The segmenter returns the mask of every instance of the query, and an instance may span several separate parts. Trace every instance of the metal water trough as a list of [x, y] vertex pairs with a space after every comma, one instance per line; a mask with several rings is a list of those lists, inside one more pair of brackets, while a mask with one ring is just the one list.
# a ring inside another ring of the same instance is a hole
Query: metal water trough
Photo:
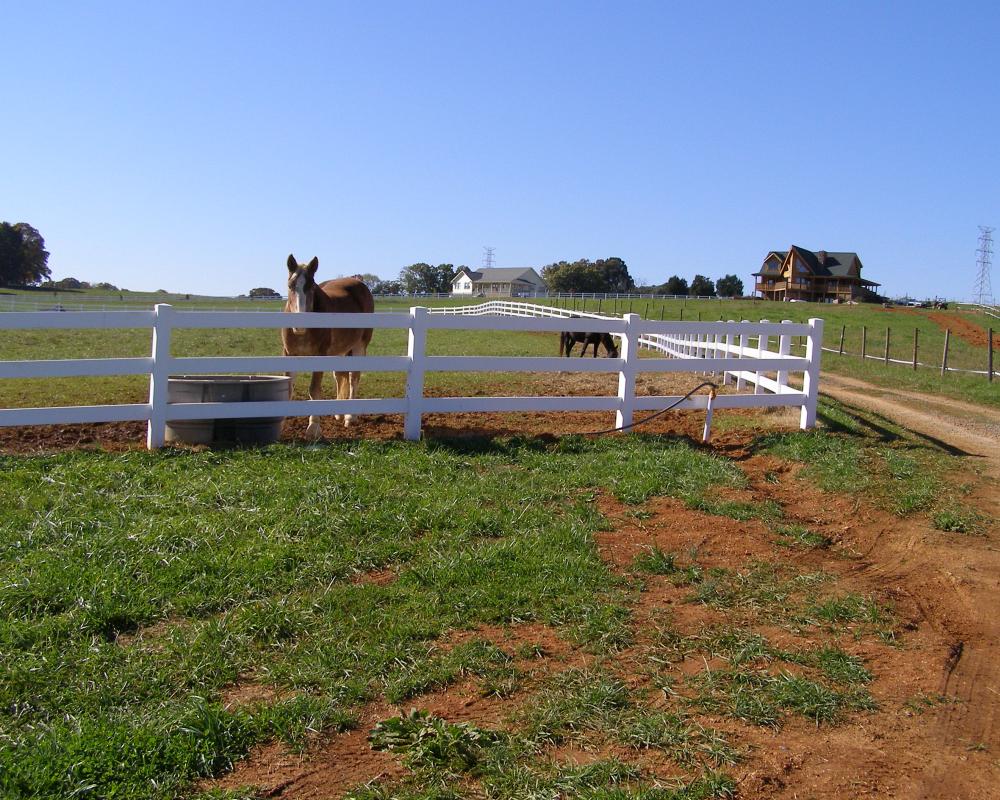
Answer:
[[[168, 377], [168, 403], [273, 401], [288, 399], [290, 378], [286, 376], [266, 375], [182, 375]], [[279, 439], [284, 417], [183, 420], [167, 422], [165, 434], [165, 441], [210, 445], [257, 445], [274, 443]]]

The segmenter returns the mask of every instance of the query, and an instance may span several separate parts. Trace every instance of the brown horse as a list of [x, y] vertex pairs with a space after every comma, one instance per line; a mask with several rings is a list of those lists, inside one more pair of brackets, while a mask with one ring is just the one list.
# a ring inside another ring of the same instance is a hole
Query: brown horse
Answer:
[[[298, 264], [293, 255], [289, 255], [287, 263], [288, 271], [288, 298], [284, 311], [297, 313], [310, 312], [370, 313], [374, 312], [374, 302], [371, 292], [363, 282], [355, 278], [340, 278], [316, 285], [315, 277], [319, 261], [315, 257], [306, 265]], [[293, 328], [282, 329], [283, 355], [364, 356], [372, 337], [372, 328]], [[344, 372], [334, 372], [337, 385], [337, 399], [353, 399], [357, 392], [360, 375], [358, 371]], [[323, 371], [313, 371], [309, 392], [310, 399], [321, 399]], [[307, 436], [318, 439], [322, 434], [318, 417], [310, 415]], [[345, 427], [351, 424], [352, 416], [348, 414], [344, 416]]]

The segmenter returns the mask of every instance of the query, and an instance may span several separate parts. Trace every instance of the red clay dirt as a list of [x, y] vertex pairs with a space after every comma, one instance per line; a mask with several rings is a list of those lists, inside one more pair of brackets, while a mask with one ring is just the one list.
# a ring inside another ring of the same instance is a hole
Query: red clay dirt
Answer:
[[[613, 530], [595, 536], [601, 556], [615, 569], [628, 574], [635, 555], [652, 546], [680, 554], [696, 553], [700, 564], [741, 570], [752, 559], [781, 563], [797, 573], [825, 572], [835, 577], [837, 590], [871, 595], [892, 606], [899, 621], [897, 643], [833, 634], [812, 628], [789, 632], [761, 622], [753, 627], [782, 646], [809, 647], [831, 642], [864, 659], [875, 676], [871, 689], [880, 710], [853, 714], [840, 726], [820, 726], [792, 717], [778, 730], [763, 729], [723, 718], [703, 718], [746, 752], [744, 762], [728, 770], [737, 778], [741, 799], [888, 797], [909, 799], [999, 797], [1000, 780], [1000, 551], [997, 528], [977, 537], [937, 532], [924, 517], [899, 518], [860, 499], [824, 493], [798, 477], [800, 468], [750, 451], [751, 433], [744, 429], [715, 434], [711, 449], [735, 461], [747, 473], [751, 488], [731, 493], [729, 498], [780, 503], [788, 522], [801, 524], [832, 539], [829, 549], [802, 550], [782, 547], [765, 525], [706, 515], [669, 498], [655, 498], [642, 507], [642, 515], [604, 495], [597, 499]], [[454, 632], [438, 643], [445, 649], [476, 635], [513, 653], [522, 644], [539, 644], [540, 656], [520, 663], [528, 675], [521, 690], [509, 698], [483, 697], [475, 682], [462, 682], [394, 707], [381, 701], [359, 709], [356, 731], [319, 736], [304, 755], [295, 755], [276, 744], [257, 749], [231, 773], [200, 788], [228, 789], [257, 785], [267, 798], [337, 798], [357, 784], [403, 776], [407, 771], [396, 757], [370, 749], [366, 736], [374, 723], [417, 706], [453, 721], [512, 725], [544, 675], [592, 662], [592, 657], [544, 626], [537, 624]], [[965, 455], [982, 476], [970, 476], [973, 503], [995, 518], [1000, 516], [1000, 425], [972, 429], [943, 421], [938, 406], [948, 400], [891, 395], [856, 381], [824, 383], [826, 392], [890, 416]], [[614, 659], [614, 668], [653, 705], [660, 703], [644, 667], [655, 628], [669, 626], [686, 636], [709, 624], [734, 623], [721, 612], [684, 601], [690, 590], [651, 576], [634, 596], [635, 644]], [[606, 428], [607, 414], [428, 416], [425, 436], [559, 435]], [[0, 431], [0, 452], [29, 453], [93, 446], [114, 450], [142, 448], [144, 430], [140, 424]], [[401, 438], [400, 418], [364, 418], [350, 431], [325, 419], [324, 434], [330, 438]], [[648, 431], [700, 439], [703, 414], [679, 411], [651, 422]], [[614, 753], [642, 767], [647, 777], [668, 778], [679, 775], [677, 766], [651, 752]], [[234, 703], [266, 702], [272, 691], [248, 679], [228, 694]], [[605, 751], [586, 745], [552, 752], [555, 760], [581, 763]], [[305, 420], [290, 420], [284, 439], [303, 441]], [[675, 665], [679, 676], [705, 668], [702, 662]], [[390, 573], [358, 577], [378, 583], [394, 579]]]
[[[970, 321], [961, 315], [938, 311], [918, 311], [913, 309], [893, 308], [894, 311], [922, 316], [934, 322], [943, 330], [950, 330], [952, 334], [960, 338], [967, 343], [976, 347], [986, 348], [988, 341], [987, 331], [982, 327]], [[993, 349], [1000, 350], [1000, 323], [994, 328]]]

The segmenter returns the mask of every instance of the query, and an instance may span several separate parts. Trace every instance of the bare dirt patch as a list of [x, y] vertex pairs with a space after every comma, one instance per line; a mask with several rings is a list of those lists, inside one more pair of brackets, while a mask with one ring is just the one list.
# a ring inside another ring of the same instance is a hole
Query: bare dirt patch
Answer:
[[[977, 347], [986, 348], [988, 341], [987, 331], [959, 315], [931, 311], [926, 313], [927, 317], [933, 321], [943, 329], [947, 329], [966, 342]], [[993, 346], [994, 350], [1000, 350], [1000, 338], [995, 330]]]
[[217, 780], [204, 782], [199, 788], [228, 790], [252, 787], [263, 797], [290, 797], [314, 800], [340, 797], [351, 788], [375, 780], [397, 778], [408, 772], [393, 754], [373, 750], [367, 741], [368, 730], [385, 715], [391, 716], [388, 708], [373, 708], [360, 718], [358, 729], [345, 733], [326, 737], [305, 753], [294, 753], [282, 744], [272, 744], [254, 749], [231, 773]]

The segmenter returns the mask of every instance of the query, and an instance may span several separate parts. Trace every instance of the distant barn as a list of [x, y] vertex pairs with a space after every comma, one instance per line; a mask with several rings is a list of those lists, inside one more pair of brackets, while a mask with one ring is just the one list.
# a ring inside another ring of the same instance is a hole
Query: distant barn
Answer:
[[878, 299], [877, 290], [881, 284], [861, 278], [862, 263], [856, 252], [812, 251], [793, 245], [789, 251], [769, 251], [760, 270], [754, 274], [757, 278], [755, 289], [763, 299], [783, 301], [792, 300], [827, 302], [874, 301]]

